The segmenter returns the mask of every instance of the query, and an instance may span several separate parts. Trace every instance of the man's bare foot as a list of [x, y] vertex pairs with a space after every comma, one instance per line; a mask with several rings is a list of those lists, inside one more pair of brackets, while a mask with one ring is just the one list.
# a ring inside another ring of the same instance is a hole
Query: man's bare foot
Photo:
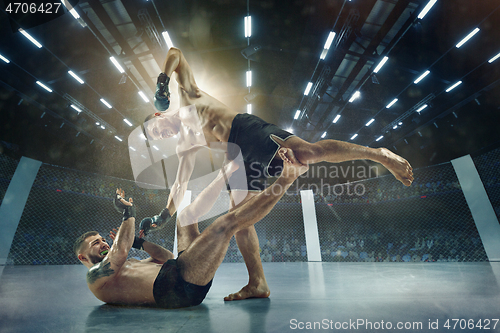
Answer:
[[262, 283], [257, 286], [246, 285], [246, 286], [242, 288], [239, 292], [234, 293], [224, 297], [224, 301], [242, 300], [252, 298], [268, 298], [270, 294], [270, 291], [266, 281]]
[[294, 180], [304, 173], [308, 171], [309, 166], [301, 163], [296, 158], [292, 150], [288, 148], [280, 148], [278, 152], [279, 156], [283, 161], [283, 168], [281, 176], [283, 178], [289, 178], [290, 180]]
[[396, 179], [400, 181], [406, 186], [410, 186], [414, 180], [413, 175], [412, 168], [408, 161], [400, 156], [395, 154], [389, 150], [385, 148], [379, 148], [380, 152], [383, 158], [383, 162], [381, 162], [395, 177]]

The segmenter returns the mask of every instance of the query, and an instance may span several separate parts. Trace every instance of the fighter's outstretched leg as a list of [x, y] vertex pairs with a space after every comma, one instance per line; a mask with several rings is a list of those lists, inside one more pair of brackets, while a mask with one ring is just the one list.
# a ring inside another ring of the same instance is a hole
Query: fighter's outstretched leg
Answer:
[[413, 175], [412, 168], [407, 160], [385, 148], [372, 148], [346, 142], [334, 140], [322, 140], [315, 143], [310, 143], [298, 137], [292, 137], [284, 141], [273, 135], [273, 139], [280, 144], [280, 146], [292, 149], [297, 159], [304, 164], [314, 164], [322, 161], [336, 163], [347, 161], [363, 159], [367, 159], [381, 164], [385, 167], [400, 181], [406, 186], [410, 186], [413, 180]]
[[224, 258], [231, 238], [237, 231], [248, 228], [266, 216], [271, 210], [298, 176], [308, 170], [307, 166], [300, 164], [290, 149], [283, 148], [278, 152], [285, 162], [281, 176], [271, 186], [242, 205], [225, 215], [219, 218], [214, 222], [199, 236], [195, 239], [178, 260], [181, 275], [185, 281], [198, 285], [205, 285], [211, 281], [217, 270]]

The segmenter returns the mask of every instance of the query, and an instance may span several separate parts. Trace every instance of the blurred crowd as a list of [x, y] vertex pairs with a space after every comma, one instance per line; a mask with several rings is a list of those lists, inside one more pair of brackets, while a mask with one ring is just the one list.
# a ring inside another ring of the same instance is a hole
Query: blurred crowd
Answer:
[[[338, 234], [320, 235], [320, 248], [322, 261], [327, 262], [460, 262], [483, 261], [487, 260], [479, 235], [469, 235], [465, 233], [454, 233], [444, 229], [396, 231], [381, 233], [363, 234]], [[261, 242], [261, 258], [263, 262], [286, 262], [307, 261], [307, 253], [306, 244], [304, 239], [284, 237], [280, 234], [274, 234], [268, 231], [269, 237]]]
[[453, 232], [444, 228], [435, 229], [389, 230], [384, 232], [361, 234], [337, 234], [329, 233], [320, 238], [323, 261], [377, 262], [419, 262], [450, 261], [454, 262], [475, 261], [486, 261], [487, 259], [482, 243], [477, 233], [473, 234], [464, 232]]

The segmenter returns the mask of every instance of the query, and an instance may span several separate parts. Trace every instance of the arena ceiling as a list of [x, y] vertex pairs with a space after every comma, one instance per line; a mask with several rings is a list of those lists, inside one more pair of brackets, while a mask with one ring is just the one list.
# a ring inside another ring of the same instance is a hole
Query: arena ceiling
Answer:
[[[193, 69], [199, 86], [238, 112], [247, 112], [247, 104], [252, 104], [252, 113], [313, 142], [324, 139], [336, 139], [374, 147], [385, 146], [405, 157], [417, 168], [448, 161], [454, 158], [490, 149], [499, 144], [500, 92], [500, 60], [490, 62], [500, 51], [500, 0], [438, 0], [424, 18], [417, 17], [430, 1], [426, 0], [233, 1], [225, 0], [198, 1], [120, 0], [70, 1], [80, 18], [76, 19], [68, 12], [45, 23], [28, 28], [46, 18], [40, 12], [11, 20], [7, 16], [6, 7], [9, 1], [4, 0], [3, 10], [0, 14], [0, 54], [10, 62], [0, 61], [0, 137], [3, 153], [18, 156], [26, 156], [51, 164], [132, 179], [127, 142], [128, 136], [154, 108], [151, 102], [157, 76], [167, 51], [162, 32], [167, 31], [174, 45], [182, 50]], [[244, 18], [251, 15], [252, 26], [251, 37], [245, 38]], [[24, 25], [24, 29], [42, 45], [37, 47], [17, 30]], [[477, 28], [478, 32], [459, 48], [455, 45]], [[121, 74], [110, 60], [112, 55], [126, 71]], [[330, 31], [336, 34], [328, 50], [324, 51]], [[245, 72], [251, 69], [252, 85], [247, 88]], [[84, 83], [77, 82], [68, 70], [77, 75]], [[149, 103], [140, 98], [139, 91], [144, 93]], [[36, 81], [44, 84], [51, 92], [38, 85]], [[308, 81], [312, 88], [305, 96]], [[427, 71], [429, 75], [413, 83]], [[102, 103], [101, 99], [107, 100], [111, 108]], [[388, 60], [377, 70], [384, 57]], [[459, 80], [460, 85], [447, 92]], [[358, 90], [359, 98], [351, 99]]]

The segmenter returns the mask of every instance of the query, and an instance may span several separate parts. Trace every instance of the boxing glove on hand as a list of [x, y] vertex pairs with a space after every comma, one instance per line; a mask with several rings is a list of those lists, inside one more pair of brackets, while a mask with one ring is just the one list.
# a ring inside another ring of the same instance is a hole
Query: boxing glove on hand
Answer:
[[134, 206], [129, 206], [122, 203], [120, 199], [124, 199], [118, 194], [116, 192], [113, 201], [114, 206], [117, 211], [123, 215], [123, 221], [124, 221], [132, 217], [136, 218], [136, 211]]
[[166, 208], [162, 210], [162, 212], [158, 215], [156, 215], [152, 217], [148, 217], [143, 219], [140, 224], [139, 229], [144, 231], [144, 235], [146, 236], [153, 227], [151, 226], [154, 224], [156, 225], [156, 229], [158, 230], [163, 228], [167, 223], [166, 222], [171, 220], [176, 221], [176, 218], [177, 212], [175, 213], [171, 216], [167, 208]]
[[170, 104], [170, 97], [169, 86], [168, 86], [170, 79], [165, 73], [160, 73], [157, 80], [156, 91], [154, 97], [154, 105], [159, 111], [163, 111], [167, 110]]

